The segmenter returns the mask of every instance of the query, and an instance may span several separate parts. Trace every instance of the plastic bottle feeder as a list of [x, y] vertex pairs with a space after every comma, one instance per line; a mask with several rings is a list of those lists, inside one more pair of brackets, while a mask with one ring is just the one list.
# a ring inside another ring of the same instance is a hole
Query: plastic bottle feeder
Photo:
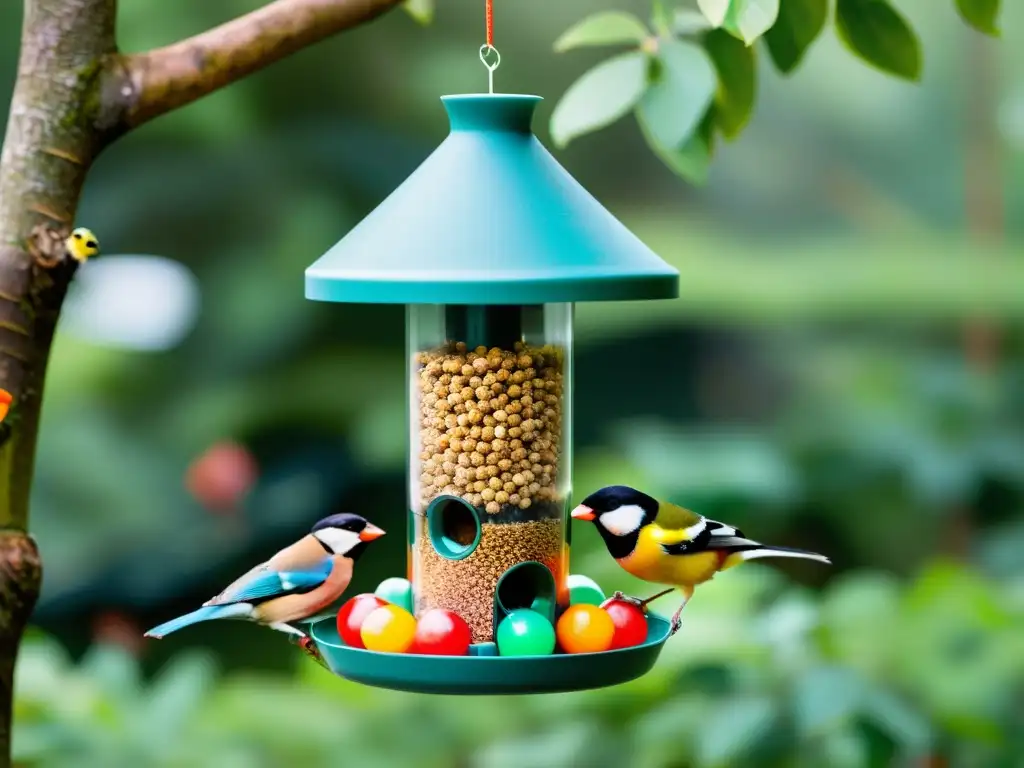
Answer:
[[530, 608], [553, 625], [570, 604], [569, 568], [572, 453], [573, 317], [575, 302], [666, 299], [678, 296], [678, 272], [661, 260], [593, 198], [555, 160], [532, 133], [531, 124], [539, 96], [497, 94], [442, 97], [450, 122], [450, 135], [420, 167], [376, 209], [306, 271], [306, 298], [332, 302], [405, 304], [407, 308], [409, 443], [409, 578], [416, 617], [435, 607], [454, 611], [470, 625], [473, 643], [467, 656], [380, 653], [344, 645], [332, 618], [315, 624], [311, 633], [329, 669], [345, 678], [386, 688], [435, 693], [520, 693], [585, 689], [622, 683], [651, 669], [668, 635], [668, 621], [648, 613], [646, 641], [631, 647], [595, 653], [502, 656], [496, 643], [510, 614]]

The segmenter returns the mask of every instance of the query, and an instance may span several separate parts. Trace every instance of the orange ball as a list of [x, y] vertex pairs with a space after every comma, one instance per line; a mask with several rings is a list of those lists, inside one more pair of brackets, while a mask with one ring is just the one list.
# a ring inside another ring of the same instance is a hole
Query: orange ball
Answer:
[[556, 632], [559, 645], [565, 653], [590, 653], [607, 651], [611, 646], [615, 632], [615, 624], [610, 615], [598, 606], [587, 604], [577, 604], [569, 607], [557, 621]]
[[391, 653], [404, 653], [411, 647], [416, 633], [417, 623], [413, 615], [400, 606], [388, 604], [372, 610], [364, 619], [360, 629], [360, 637], [366, 649], [371, 651]]

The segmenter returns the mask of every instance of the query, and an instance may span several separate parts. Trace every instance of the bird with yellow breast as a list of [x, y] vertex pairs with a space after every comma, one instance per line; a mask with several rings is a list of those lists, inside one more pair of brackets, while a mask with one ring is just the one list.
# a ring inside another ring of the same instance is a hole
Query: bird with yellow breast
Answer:
[[586, 497], [570, 514], [575, 519], [593, 522], [612, 556], [624, 570], [645, 581], [673, 587], [645, 600], [624, 598], [641, 606], [676, 589], [682, 593], [683, 601], [671, 619], [672, 635], [680, 628], [682, 610], [694, 593], [695, 587], [710, 580], [718, 573], [746, 561], [761, 558], [785, 557], [807, 559], [831, 564], [830, 559], [821, 554], [799, 549], [766, 545], [748, 538], [737, 528], [704, 517], [688, 509], [662, 501], [628, 486], [608, 486]]

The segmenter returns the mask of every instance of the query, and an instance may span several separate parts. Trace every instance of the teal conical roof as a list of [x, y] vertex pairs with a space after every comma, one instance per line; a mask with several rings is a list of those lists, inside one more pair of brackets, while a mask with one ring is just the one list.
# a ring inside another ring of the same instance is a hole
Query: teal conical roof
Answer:
[[678, 272], [650, 250], [568, 174], [530, 130], [538, 96], [500, 94], [443, 96], [450, 122], [451, 134], [390, 196], [305, 272], [306, 297], [315, 300], [358, 303], [447, 304], [518, 304], [675, 298], [678, 294]]

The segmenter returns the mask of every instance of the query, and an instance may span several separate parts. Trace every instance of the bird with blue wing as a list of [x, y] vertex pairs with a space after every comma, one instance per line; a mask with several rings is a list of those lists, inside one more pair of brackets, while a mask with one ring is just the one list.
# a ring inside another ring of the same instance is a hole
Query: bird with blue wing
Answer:
[[237, 579], [195, 611], [166, 622], [146, 632], [145, 637], [161, 638], [192, 624], [211, 620], [234, 619], [251, 621], [288, 634], [306, 637], [305, 633], [291, 624], [313, 620], [340, 598], [351, 580], [354, 565], [369, 543], [384, 535], [384, 531], [357, 514], [341, 513], [320, 520], [312, 528], [310, 533]]
[[616, 594], [643, 607], [651, 601], [678, 589], [685, 598], [671, 619], [673, 635], [680, 628], [682, 610], [694, 593], [695, 587], [712, 579], [715, 574], [752, 559], [785, 557], [806, 559], [832, 564], [827, 556], [804, 550], [763, 544], [748, 538], [737, 528], [704, 517], [686, 508], [661, 501], [629, 486], [607, 486], [586, 497], [570, 514], [575, 519], [593, 522], [612, 556], [625, 571], [643, 580], [673, 587], [642, 601]]

